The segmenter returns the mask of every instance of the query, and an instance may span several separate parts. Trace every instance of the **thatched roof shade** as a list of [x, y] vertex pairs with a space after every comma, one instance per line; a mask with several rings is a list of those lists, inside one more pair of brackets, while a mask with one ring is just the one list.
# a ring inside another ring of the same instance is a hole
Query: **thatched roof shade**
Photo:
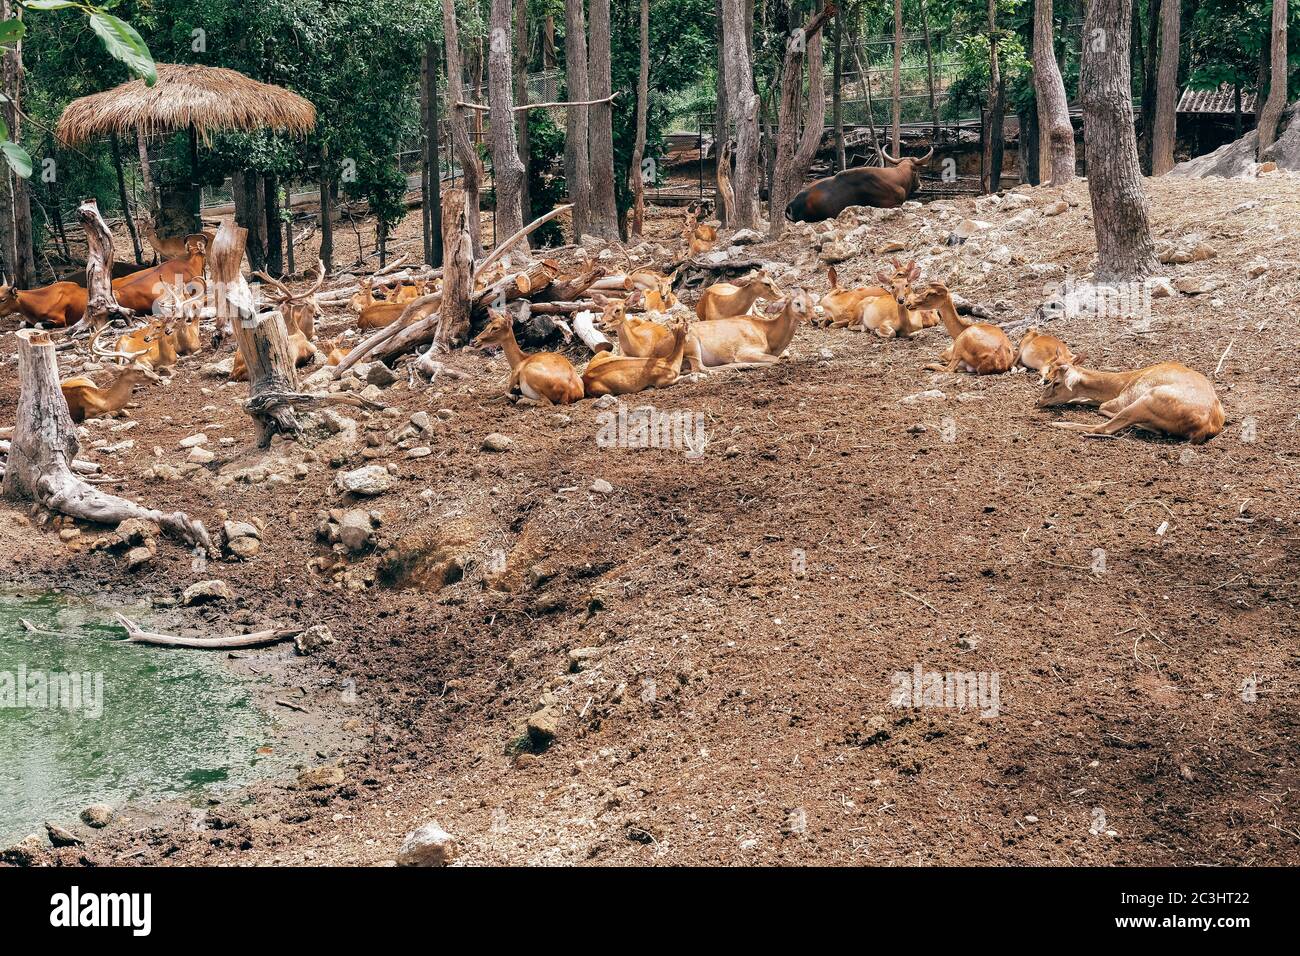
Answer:
[[315, 127], [315, 107], [304, 98], [280, 87], [258, 82], [234, 70], [198, 65], [157, 64], [158, 83], [149, 88], [143, 80], [134, 80], [113, 89], [76, 99], [66, 107], [57, 125], [57, 138], [62, 145], [71, 146], [114, 133], [131, 137], [139, 127], [149, 135], [185, 130], [192, 124], [205, 139], [210, 132], [271, 128], [301, 135]]

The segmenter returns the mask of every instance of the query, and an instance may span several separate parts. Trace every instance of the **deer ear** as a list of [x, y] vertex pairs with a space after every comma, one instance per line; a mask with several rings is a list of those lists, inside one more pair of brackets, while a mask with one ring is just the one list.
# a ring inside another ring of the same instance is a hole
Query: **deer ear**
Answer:
[[908, 273], [908, 277], [909, 281], [913, 282], [920, 278], [921, 271], [918, 265], [914, 262], [913, 262]]
[[886, 285], [891, 281], [891, 277], [883, 270], [879, 270], [876, 275], [876, 278]]
[[1074, 353], [1070, 363], [1072, 365], [1083, 365], [1089, 360], [1089, 356], [1087, 352], [1081, 352], [1077, 353]]
[[609, 303], [609, 298], [598, 292], [594, 292], [591, 296], [592, 301], [603, 308], [605, 306]]

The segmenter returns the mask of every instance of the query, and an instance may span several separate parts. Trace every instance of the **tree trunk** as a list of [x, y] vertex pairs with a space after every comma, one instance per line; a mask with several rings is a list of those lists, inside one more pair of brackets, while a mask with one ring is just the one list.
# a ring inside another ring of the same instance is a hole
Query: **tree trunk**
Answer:
[[1098, 250], [1096, 276], [1099, 283], [1144, 278], [1158, 269], [1143, 190], [1133, 122], [1128, 41], [1132, 8], [1128, 0], [1091, 0], [1085, 24], [1085, 37], [1109, 37], [1109, 43], [1084, 41], [1079, 87], [1082, 92], [1088, 183]]
[[427, 220], [426, 263], [434, 267], [440, 266], [442, 262], [441, 182], [438, 119], [438, 57], [435, 45], [429, 42], [426, 46], [425, 64], [426, 111], [423, 119], [425, 183], [424, 208]]
[[115, 171], [119, 194], [119, 198], [128, 230], [132, 243], [134, 255], [137, 265], [143, 265], [142, 249], [135, 221], [131, 209], [123, 170], [119, 140], [116, 134], [110, 134], [111, 155]]
[[901, 157], [901, 70], [903, 33], [902, 0], [894, 0], [894, 37], [892, 87], [892, 107], [891, 140], [893, 157]]
[[[814, 14], [803, 27], [793, 32], [787, 41], [781, 83], [781, 99], [778, 112], [775, 159], [769, 209], [769, 228], [772, 239], [781, 236], [786, 223], [784, 210], [798, 191], [820, 144], [824, 128], [825, 112], [824, 78], [821, 31], [827, 20], [837, 12], [831, 3]], [[803, 67], [806, 53], [809, 71], [808, 108], [802, 138], [798, 139], [798, 114], [803, 95]]]
[[333, 178], [333, 171], [331, 167], [327, 146], [322, 146], [320, 154], [320, 168], [319, 185], [321, 242], [319, 252], [319, 256], [327, 275], [333, 272], [333, 200], [331, 187]]
[[[518, 105], [526, 105], [529, 100], [528, 82], [529, 49], [530, 45], [528, 0], [516, 0], [515, 11], [515, 49], [516, 55], [514, 71], [515, 101]], [[521, 181], [520, 194], [521, 221], [526, 222], [532, 219], [532, 204], [527, 171], [530, 165], [529, 122], [529, 110], [520, 110], [517, 114], [517, 142], [519, 159], [524, 171]]]
[[1036, 0], [1034, 10], [1033, 71], [1039, 131], [1039, 167], [1041, 180], [1055, 186], [1063, 186], [1074, 178], [1076, 164], [1075, 141], [1065, 89], [1053, 47], [1054, 19], [1052, 0]]
[[1176, 108], [1177, 104], [1181, 6], [1179, 0], [1169, 0], [1162, 5], [1152, 153], [1151, 176], [1163, 175], [1173, 167], [1176, 138]]
[[475, 259], [482, 254], [479, 196], [483, 175], [477, 152], [470, 139], [466, 119], [467, 109], [459, 105], [466, 99], [463, 88], [463, 69], [454, 2], [442, 3], [448, 86], [448, 113], [447, 124], [450, 131], [452, 153], [462, 172], [462, 195], [468, 207], [468, 223]]
[[557, 52], [555, 42], [555, 23], [553, 15], [548, 14], [544, 19], [543, 24], [541, 49], [543, 70], [548, 72], [556, 69], [557, 63]]
[[[7, 163], [0, 160], [3, 179], [0, 185], [0, 266], [8, 276], [8, 281], [18, 288], [30, 288], [35, 284], [36, 278], [29, 194], [26, 185], [10, 169]], [[7, 125], [10, 138], [15, 142], [21, 141], [21, 88], [23, 75], [22, 42], [18, 40], [3, 48], [3, 59], [0, 63], [0, 91], [5, 95], [0, 110]], [[9, 0], [3, 0], [1, 6], [5, 20], [14, 15], [16, 5]]]
[[441, 213], [444, 242], [443, 257], [443, 279], [438, 331], [435, 340], [435, 347], [446, 351], [454, 341], [463, 341], [469, 334], [473, 277], [472, 242], [469, 237], [465, 214], [465, 202], [460, 189], [449, 189], [443, 197]]
[[839, 172], [845, 170], [846, 162], [842, 108], [842, 19], [837, 16], [834, 28], [833, 51], [832, 118], [835, 141], [835, 154], [834, 171]]
[[152, 175], [148, 149], [148, 141], [142, 127], [136, 127], [136, 143], [139, 157], [141, 176], [150, 215], [156, 215], [159, 208], [159, 199]]
[[[591, 234], [607, 240], [617, 240], [619, 236], [615, 183], [612, 129], [612, 101], [591, 106], [589, 113], [589, 140], [590, 174], [592, 189], [589, 230]], [[589, 95], [591, 99], [608, 98], [612, 93], [610, 0], [589, 0], [590, 30], [589, 57]]]
[[1271, 27], [1271, 80], [1267, 99], [1259, 115], [1257, 160], [1263, 163], [1265, 151], [1275, 142], [1277, 127], [1287, 100], [1288, 63], [1287, 58], [1287, 0], [1272, 0], [1273, 4]]
[[[572, 218], [574, 240], [579, 241], [589, 230], [591, 211], [589, 142], [589, 106], [571, 106], [566, 108], [565, 172], [568, 196], [573, 205]], [[568, 100], [583, 102], [591, 98], [587, 62], [586, 24], [583, 0], [565, 0], [566, 24], [565, 40], [566, 62], [566, 86]]]
[[266, 269], [274, 278], [280, 278], [284, 274], [281, 213], [279, 195], [278, 177], [274, 174], [267, 174], [263, 177], [264, 189], [264, 196], [266, 251]]
[[109, 322], [119, 318], [129, 322], [135, 315], [118, 304], [112, 288], [114, 249], [111, 234], [98, 209], [96, 199], [90, 198], [83, 201], [78, 208], [78, 218], [86, 236], [87, 246], [86, 278], [87, 300], [86, 311], [81, 321], [71, 328], [89, 327], [92, 332], [96, 332]]
[[940, 136], [939, 116], [936, 99], [933, 51], [932, 40], [928, 20], [928, 8], [925, 0], [921, 0], [921, 12], [924, 41], [926, 51], [928, 88], [928, 99], [932, 122], [932, 145], [938, 144]]
[[51, 511], [98, 524], [115, 525], [132, 517], [157, 523], [162, 530], [210, 553], [213, 545], [202, 523], [181, 512], [165, 513], [146, 508], [128, 500], [105, 493], [78, 478], [72, 467], [79, 449], [76, 429], [60, 389], [54, 342], [45, 331], [28, 329], [17, 331], [19, 392], [16, 423], [6, 465], [3, 486], [4, 497], [16, 500], [31, 500]]
[[236, 224], [245, 229], [247, 233], [246, 252], [252, 271], [266, 271], [265, 210], [263, 200], [264, 185], [262, 176], [256, 171], [235, 172], [232, 178]]
[[1143, 170], [1149, 175], [1151, 168], [1152, 147], [1154, 136], [1157, 62], [1161, 0], [1148, 0], [1148, 14], [1145, 43], [1144, 70], [1141, 100], [1141, 157]]
[[1001, 70], [998, 31], [996, 19], [996, 0], [987, 0], [987, 21], [990, 51], [990, 84], [988, 118], [988, 128], [984, 143], [984, 163], [986, 175], [985, 192], [994, 193], [1000, 190], [1004, 150], [1005, 104], [1005, 85]]
[[725, 55], [727, 30], [723, 7], [723, 0], [714, 0], [715, 19], [718, 26], [716, 65], [716, 105], [714, 129], [715, 186], [719, 199], [716, 211], [724, 227], [731, 228], [733, 198], [730, 181], [730, 167], [722, 167], [724, 149], [730, 157], [731, 152], [727, 145], [730, 141], [730, 136]]
[[515, 129], [511, 32], [511, 0], [491, 0], [489, 59], [489, 91], [491, 150], [495, 196], [494, 234], [498, 237], [509, 236], [523, 225], [521, 193], [524, 168], [520, 159]]
[[628, 186], [633, 198], [631, 211], [629, 234], [633, 241], [641, 239], [644, 226], [646, 171], [642, 169], [646, 144], [649, 89], [649, 0], [640, 0], [639, 17], [639, 63], [635, 142], [628, 173]]
[[[724, 0], [725, 19], [729, 25], [724, 35], [727, 91], [727, 101], [736, 124], [735, 170], [732, 182], [734, 197], [734, 221], [728, 225], [735, 229], [759, 227], [758, 187], [760, 172], [759, 98], [755, 90], [748, 38], [752, 29], [752, 8], [747, 7], [746, 0]], [[751, 17], [745, 16], [748, 8]]]

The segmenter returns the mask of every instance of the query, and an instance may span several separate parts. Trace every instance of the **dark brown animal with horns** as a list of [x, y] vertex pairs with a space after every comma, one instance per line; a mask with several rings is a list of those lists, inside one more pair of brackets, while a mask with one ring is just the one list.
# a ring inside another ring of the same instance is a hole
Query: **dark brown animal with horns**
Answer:
[[900, 206], [919, 188], [921, 171], [935, 153], [932, 147], [923, 157], [894, 159], [882, 150], [879, 155], [889, 165], [883, 168], [869, 167], [850, 168], [833, 176], [819, 180], [799, 193], [785, 209], [785, 218], [793, 222], [818, 222], [833, 218], [849, 206], [865, 206], [881, 208], [895, 208]]

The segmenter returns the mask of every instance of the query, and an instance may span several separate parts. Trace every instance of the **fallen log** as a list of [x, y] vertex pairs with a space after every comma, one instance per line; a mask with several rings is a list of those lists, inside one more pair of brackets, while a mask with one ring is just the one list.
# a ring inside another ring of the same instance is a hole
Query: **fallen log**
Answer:
[[3, 487], [4, 497], [19, 500], [32, 500], [48, 510], [97, 524], [114, 525], [132, 517], [156, 523], [162, 530], [210, 554], [213, 544], [203, 524], [180, 511], [167, 513], [144, 507], [127, 499], [105, 493], [78, 478], [69, 462], [75, 461], [79, 446], [76, 430], [60, 388], [53, 342], [46, 332], [28, 329], [15, 332], [18, 345], [19, 393], [15, 432], [8, 450]]
[[531, 306], [532, 313], [551, 315], [571, 314], [585, 310], [593, 310], [599, 312], [600, 308], [594, 301], [589, 300], [565, 301], [555, 301], [533, 302]]
[[595, 353], [613, 350], [613, 344], [595, 325], [595, 320], [601, 313], [584, 311], [576, 314], [573, 319], [573, 332]]
[[210, 638], [189, 638], [147, 631], [119, 612], [114, 616], [127, 633], [127, 642], [159, 646], [204, 649], [229, 649], [259, 646], [292, 638], [303, 632], [306, 628], [277, 628], [245, 634]]

